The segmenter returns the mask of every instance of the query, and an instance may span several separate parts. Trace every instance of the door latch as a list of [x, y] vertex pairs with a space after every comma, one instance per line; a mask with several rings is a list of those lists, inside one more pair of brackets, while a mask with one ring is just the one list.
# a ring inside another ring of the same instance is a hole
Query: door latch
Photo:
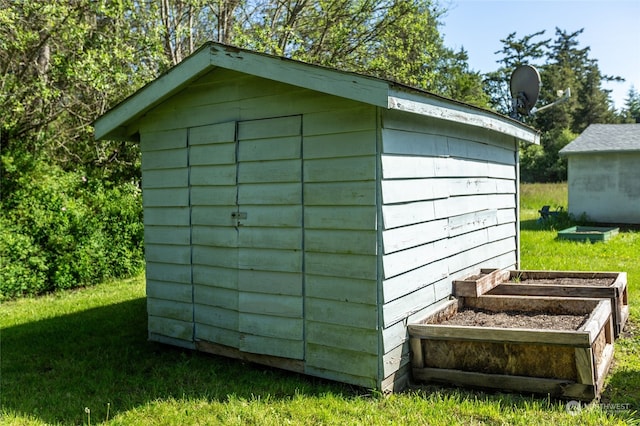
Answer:
[[247, 212], [241, 212], [235, 211], [237, 212], [232, 212], [231, 215], [232, 219], [236, 220], [237, 221], [237, 225], [240, 226], [241, 225], [240, 220], [246, 220], [247, 218]]

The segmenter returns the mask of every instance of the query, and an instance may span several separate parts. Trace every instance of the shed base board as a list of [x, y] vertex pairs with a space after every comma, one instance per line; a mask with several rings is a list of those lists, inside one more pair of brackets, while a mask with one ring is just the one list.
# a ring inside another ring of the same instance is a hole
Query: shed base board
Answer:
[[196, 345], [193, 342], [175, 338], [169, 337], [155, 333], [150, 332], [148, 336], [149, 341], [176, 346], [188, 349], [196, 349]]
[[527, 392], [547, 394], [557, 397], [589, 401], [597, 397], [597, 390], [594, 385], [577, 383], [571, 381], [531, 377], [488, 374], [448, 369], [426, 368], [413, 368], [413, 375], [416, 380], [427, 382], [434, 382], [459, 386], [468, 386], [480, 388], [489, 388], [519, 392]]
[[205, 341], [195, 341], [195, 348], [200, 351], [211, 354], [233, 358], [254, 363], [282, 369], [298, 373], [304, 374], [304, 361], [267, 355], [243, 352], [236, 348]]
[[383, 393], [388, 394], [402, 391], [407, 387], [410, 382], [411, 378], [410, 373], [412, 373], [408, 364], [401, 369], [383, 380], [381, 386]]

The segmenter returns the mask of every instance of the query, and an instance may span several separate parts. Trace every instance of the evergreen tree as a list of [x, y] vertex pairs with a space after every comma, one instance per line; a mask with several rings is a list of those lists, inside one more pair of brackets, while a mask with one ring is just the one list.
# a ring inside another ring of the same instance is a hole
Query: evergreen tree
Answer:
[[632, 85], [628, 92], [624, 107], [622, 110], [621, 117], [622, 121], [628, 123], [640, 123], [640, 93]]
[[503, 48], [493, 54], [501, 54], [503, 57], [496, 61], [500, 66], [497, 70], [486, 74], [484, 80], [485, 90], [489, 95], [491, 99], [491, 104], [498, 112], [507, 115], [511, 112], [511, 97], [509, 85], [510, 76], [517, 67], [524, 65], [529, 65], [538, 66], [538, 60], [544, 57], [547, 51], [550, 39], [535, 40], [544, 35], [545, 31], [543, 30], [533, 34], [525, 36], [521, 38], [517, 38], [516, 32], [511, 33], [504, 39], [499, 40], [503, 43]]
[[603, 76], [600, 71], [596, 60], [589, 57], [590, 47], [580, 48], [578, 38], [584, 29], [570, 33], [556, 28], [556, 38], [550, 48], [549, 61], [541, 68], [542, 86], [540, 101], [543, 105], [553, 102], [558, 98], [557, 91], [570, 88], [572, 95], [566, 102], [543, 111], [535, 117], [533, 124], [542, 131], [550, 131], [554, 129], [569, 129], [572, 133], [580, 134], [589, 124], [615, 122], [615, 115], [609, 93], [601, 86], [604, 81], [620, 80], [618, 77]]
[[485, 83], [494, 105], [500, 112], [507, 113], [510, 108], [510, 94], [507, 88], [510, 74], [518, 65], [542, 63], [538, 66], [542, 84], [537, 108], [555, 102], [559, 96], [558, 91], [570, 89], [572, 96], [567, 100], [523, 119], [527, 123], [542, 131], [541, 147], [525, 146], [521, 147], [521, 175], [523, 180], [554, 181], [566, 179], [566, 165], [563, 159], [558, 156], [558, 151], [593, 123], [612, 123], [620, 120], [613, 109], [609, 94], [601, 85], [606, 81], [620, 81], [619, 77], [605, 76], [600, 72], [597, 61], [589, 57], [590, 47], [580, 47], [579, 37], [583, 29], [573, 32], [567, 32], [557, 28], [554, 40], [537, 40], [544, 32], [539, 32], [518, 39], [514, 32], [502, 41], [505, 47], [497, 53], [503, 56], [498, 62], [502, 65], [496, 72], [487, 74]]

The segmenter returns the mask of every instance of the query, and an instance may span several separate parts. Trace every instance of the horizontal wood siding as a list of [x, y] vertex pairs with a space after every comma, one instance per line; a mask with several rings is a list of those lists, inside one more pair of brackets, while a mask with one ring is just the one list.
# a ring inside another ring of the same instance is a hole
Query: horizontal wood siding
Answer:
[[236, 181], [236, 123], [232, 121], [189, 128], [190, 159], [189, 158], [192, 235], [193, 292], [195, 335], [195, 340], [204, 340], [237, 348], [240, 338], [238, 327], [238, 272], [237, 267], [239, 255], [237, 246], [238, 236], [231, 214], [237, 210], [236, 203], [237, 196]]
[[[295, 115], [284, 117], [238, 122], [238, 193], [237, 204], [244, 217], [238, 220], [239, 274], [238, 288], [239, 294], [238, 307], [239, 311], [240, 351], [304, 360], [303, 284], [302, 225], [302, 116]], [[275, 216], [261, 217], [264, 207], [277, 208], [279, 214], [286, 216], [291, 220], [286, 226]], [[283, 283], [272, 284], [283, 278]]]
[[236, 72], [219, 68], [202, 77], [165, 102], [148, 112], [139, 124], [141, 134], [151, 131], [170, 131], [177, 129], [205, 126], [215, 123], [221, 123], [298, 115], [300, 114], [330, 112], [338, 109], [359, 107], [360, 103], [326, 95], [301, 88], [297, 88], [281, 83], [249, 76]]
[[143, 197], [146, 269], [146, 286], [149, 338], [156, 341], [167, 342], [191, 348], [193, 340], [193, 308], [192, 301], [189, 197], [187, 129], [171, 130], [145, 133], [141, 135]]
[[[175, 132], [190, 127], [190, 192], [159, 192], [150, 197], [145, 213], [150, 210], [156, 226], [171, 227], [178, 219], [185, 226], [193, 222], [192, 251], [196, 331], [196, 338], [237, 348], [241, 345], [267, 348], [270, 330], [261, 330], [265, 336], [238, 335], [238, 304], [247, 307], [245, 327], [262, 327], [250, 309], [254, 304], [253, 294], [260, 295], [265, 289], [289, 297], [304, 297], [303, 312], [286, 311], [294, 305], [276, 305], [290, 321], [297, 321], [293, 315], [304, 316], [305, 356], [306, 373], [373, 388], [378, 384], [377, 235], [376, 189], [377, 151], [376, 108], [352, 101], [217, 68], [148, 113], [140, 122], [141, 133]], [[294, 115], [302, 115], [302, 181], [301, 206], [291, 204], [298, 195], [292, 185], [297, 172], [294, 152], [284, 155], [291, 146], [283, 136], [266, 144], [248, 142], [253, 137], [247, 133], [238, 136], [247, 141], [239, 159], [234, 158], [236, 151], [224, 143], [214, 144], [205, 139], [220, 133], [207, 127], [213, 123], [241, 122]], [[229, 210], [238, 201], [250, 207], [249, 217], [259, 232], [235, 232]], [[161, 179], [184, 182], [185, 175], [176, 169], [187, 166], [186, 160], [156, 155], [154, 162], [173, 161], [171, 176], [159, 173], [149, 190], [166, 190], [160, 183]], [[305, 224], [302, 239], [304, 255], [299, 266], [295, 255], [287, 257], [287, 248], [299, 236], [294, 229], [301, 222]], [[272, 267], [271, 256], [279, 258], [278, 264], [304, 267], [303, 287], [297, 286], [289, 267]], [[190, 217], [178, 215], [188, 196], [192, 204]], [[279, 351], [299, 353], [283, 339]], [[178, 234], [154, 237], [158, 242], [184, 237]], [[226, 290], [233, 290], [246, 295], [236, 301]], [[301, 338], [284, 324], [280, 324], [295, 339]], [[254, 267], [260, 268], [260, 276], [250, 276]], [[270, 176], [267, 183], [261, 179], [265, 172]], [[185, 271], [170, 274], [184, 278]], [[236, 247], [248, 248], [241, 255]], [[238, 271], [238, 262], [248, 269]], [[199, 145], [196, 136], [205, 138]], [[351, 341], [354, 334], [363, 337]], [[237, 172], [234, 164], [240, 159]]]
[[381, 166], [382, 220], [382, 262], [383, 278], [382, 293], [383, 351], [382, 370], [385, 384], [392, 387], [394, 374], [402, 377], [408, 368], [409, 352], [406, 334], [406, 321], [417, 316], [423, 309], [451, 295], [451, 281], [481, 267], [508, 267], [516, 265], [517, 237], [516, 209], [517, 193], [516, 143], [513, 138], [480, 129], [470, 130], [468, 126], [425, 118], [421, 119], [389, 110], [383, 117]]
[[306, 360], [304, 369], [307, 373], [358, 385], [376, 387], [378, 380], [378, 361], [377, 258], [376, 205], [376, 112], [374, 107], [350, 108], [348, 103], [335, 110], [304, 115], [304, 186], [305, 314]]

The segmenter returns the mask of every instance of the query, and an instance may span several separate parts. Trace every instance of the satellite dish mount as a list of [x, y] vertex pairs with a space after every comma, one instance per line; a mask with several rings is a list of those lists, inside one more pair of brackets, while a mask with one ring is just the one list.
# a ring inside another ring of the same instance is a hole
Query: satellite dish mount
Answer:
[[541, 82], [540, 76], [536, 68], [530, 65], [524, 65], [517, 68], [512, 74], [510, 80], [510, 91], [512, 99], [512, 106], [510, 116], [515, 119], [519, 119], [524, 116], [529, 116], [565, 101], [571, 96], [570, 87], [563, 91], [557, 91], [560, 98], [552, 103], [539, 108], [534, 107], [540, 94]]
[[512, 101], [511, 117], [516, 119], [520, 116], [528, 116], [533, 108], [538, 99], [541, 86], [541, 80], [538, 71], [533, 66], [525, 65], [517, 68], [512, 74], [510, 80], [510, 89]]

